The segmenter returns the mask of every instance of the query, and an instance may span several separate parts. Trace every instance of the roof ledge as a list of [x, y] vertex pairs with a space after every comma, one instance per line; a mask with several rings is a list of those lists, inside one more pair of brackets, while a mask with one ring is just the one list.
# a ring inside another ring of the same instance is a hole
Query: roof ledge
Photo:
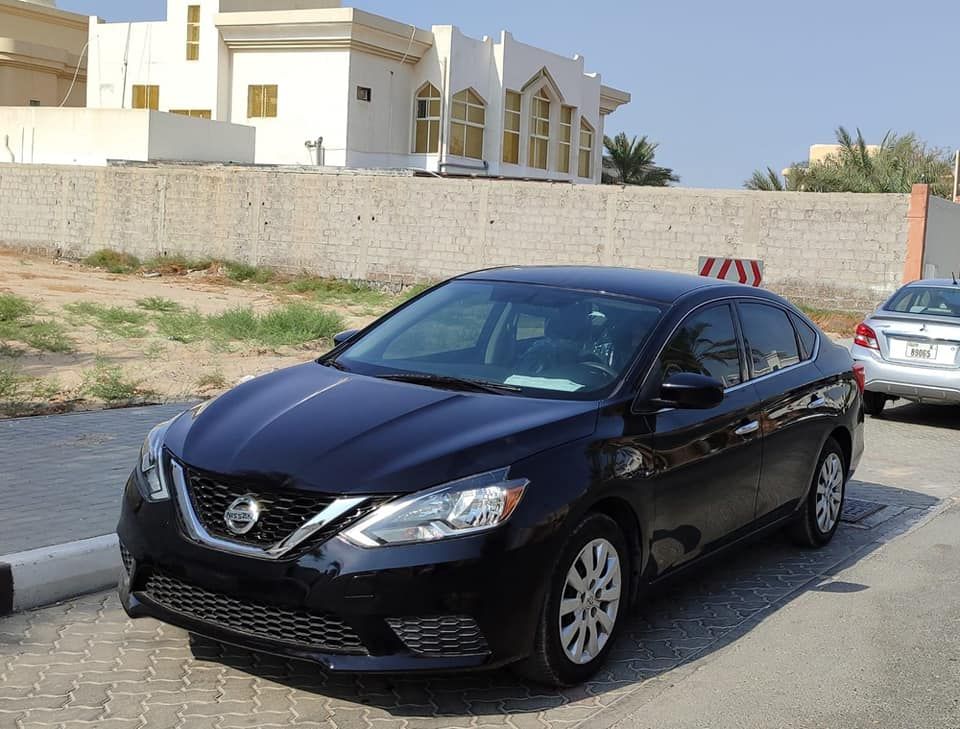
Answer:
[[630, 103], [632, 97], [630, 93], [601, 84], [600, 95], [600, 112], [604, 115], [612, 113], [621, 106]]

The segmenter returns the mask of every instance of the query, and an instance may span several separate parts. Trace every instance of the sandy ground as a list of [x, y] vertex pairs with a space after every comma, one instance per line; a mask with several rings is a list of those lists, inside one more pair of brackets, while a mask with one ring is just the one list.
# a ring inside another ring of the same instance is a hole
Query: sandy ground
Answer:
[[[144, 399], [155, 403], [214, 395], [243, 378], [311, 359], [329, 348], [329, 343], [318, 342], [316, 346], [267, 348], [234, 342], [229, 344], [202, 342], [187, 344], [165, 339], [153, 332], [140, 339], [111, 336], [65, 312], [63, 306], [84, 301], [135, 309], [137, 300], [149, 297], [164, 297], [203, 314], [213, 314], [243, 305], [262, 312], [287, 300], [301, 298], [266, 286], [217, 282], [204, 273], [157, 277], [127, 274], [115, 275], [86, 267], [76, 262], [26, 255], [20, 252], [0, 249], [0, 292], [18, 294], [35, 303], [40, 318], [65, 322], [76, 351], [66, 354], [40, 352], [13, 341], [0, 352], [0, 368], [12, 367], [31, 382], [42, 380], [57, 388], [57, 394], [47, 396], [52, 410], [85, 409], [102, 405], [80, 393], [84, 375], [98, 361], [122, 366], [125, 377], [139, 383], [140, 388], [153, 394]], [[349, 327], [362, 326], [374, 318], [370, 307], [327, 307], [341, 314]], [[211, 385], [204, 381], [222, 379], [223, 385]]]

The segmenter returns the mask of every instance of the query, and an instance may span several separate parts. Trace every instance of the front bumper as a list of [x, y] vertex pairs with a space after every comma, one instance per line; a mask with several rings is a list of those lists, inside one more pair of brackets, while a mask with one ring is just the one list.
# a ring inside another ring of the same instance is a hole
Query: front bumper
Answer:
[[854, 344], [850, 350], [855, 361], [862, 364], [865, 370], [866, 390], [926, 403], [955, 404], [960, 402], [960, 370], [938, 367], [914, 365], [893, 362], [883, 359], [879, 353], [874, 350]]
[[[152, 617], [224, 643], [318, 663], [326, 670], [375, 672], [438, 671], [494, 667], [521, 659], [529, 653], [543, 602], [547, 574], [556, 548], [552, 538], [527, 541], [524, 530], [512, 529], [510, 524], [486, 534], [430, 544], [364, 549], [334, 537], [293, 559], [268, 560], [230, 554], [190, 541], [182, 531], [174, 502], [148, 503], [140, 498], [133, 473], [126, 487], [118, 530], [126, 564], [119, 589], [122, 603], [130, 617]], [[336, 635], [328, 641], [321, 635], [328, 625]]]

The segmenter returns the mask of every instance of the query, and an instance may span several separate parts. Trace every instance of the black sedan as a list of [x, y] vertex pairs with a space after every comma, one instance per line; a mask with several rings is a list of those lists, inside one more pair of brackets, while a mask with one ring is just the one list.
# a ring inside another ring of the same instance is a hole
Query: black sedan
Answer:
[[332, 671], [442, 671], [514, 664], [527, 677], [554, 685], [581, 682], [601, 666], [630, 610], [650, 585], [722, 549], [782, 525], [805, 547], [824, 546], [838, 529], [846, 484], [863, 451], [862, 371], [797, 309], [769, 292], [693, 276], [623, 269], [579, 267], [517, 267], [474, 272], [437, 285], [358, 332], [344, 332], [333, 350], [317, 360], [254, 379], [153, 429], [125, 489], [119, 533], [125, 567], [119, 592], [129, 616], [152, 616], [214, 640], [313, 661]]

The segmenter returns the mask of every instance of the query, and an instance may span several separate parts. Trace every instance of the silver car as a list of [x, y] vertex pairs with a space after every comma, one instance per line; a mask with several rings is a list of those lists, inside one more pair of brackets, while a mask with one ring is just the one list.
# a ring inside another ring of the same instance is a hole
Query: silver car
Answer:
[[865, 378], [864, 408], [867, 415], [879, 415], [887, 401], [900, 398], [926, 403], [960, 404], [960, 283], [950, 279], [929, 279], [914, 282], [902, 287], [862, 323], [858, 325], [851, 352], [855, 360], [863, 365]]

